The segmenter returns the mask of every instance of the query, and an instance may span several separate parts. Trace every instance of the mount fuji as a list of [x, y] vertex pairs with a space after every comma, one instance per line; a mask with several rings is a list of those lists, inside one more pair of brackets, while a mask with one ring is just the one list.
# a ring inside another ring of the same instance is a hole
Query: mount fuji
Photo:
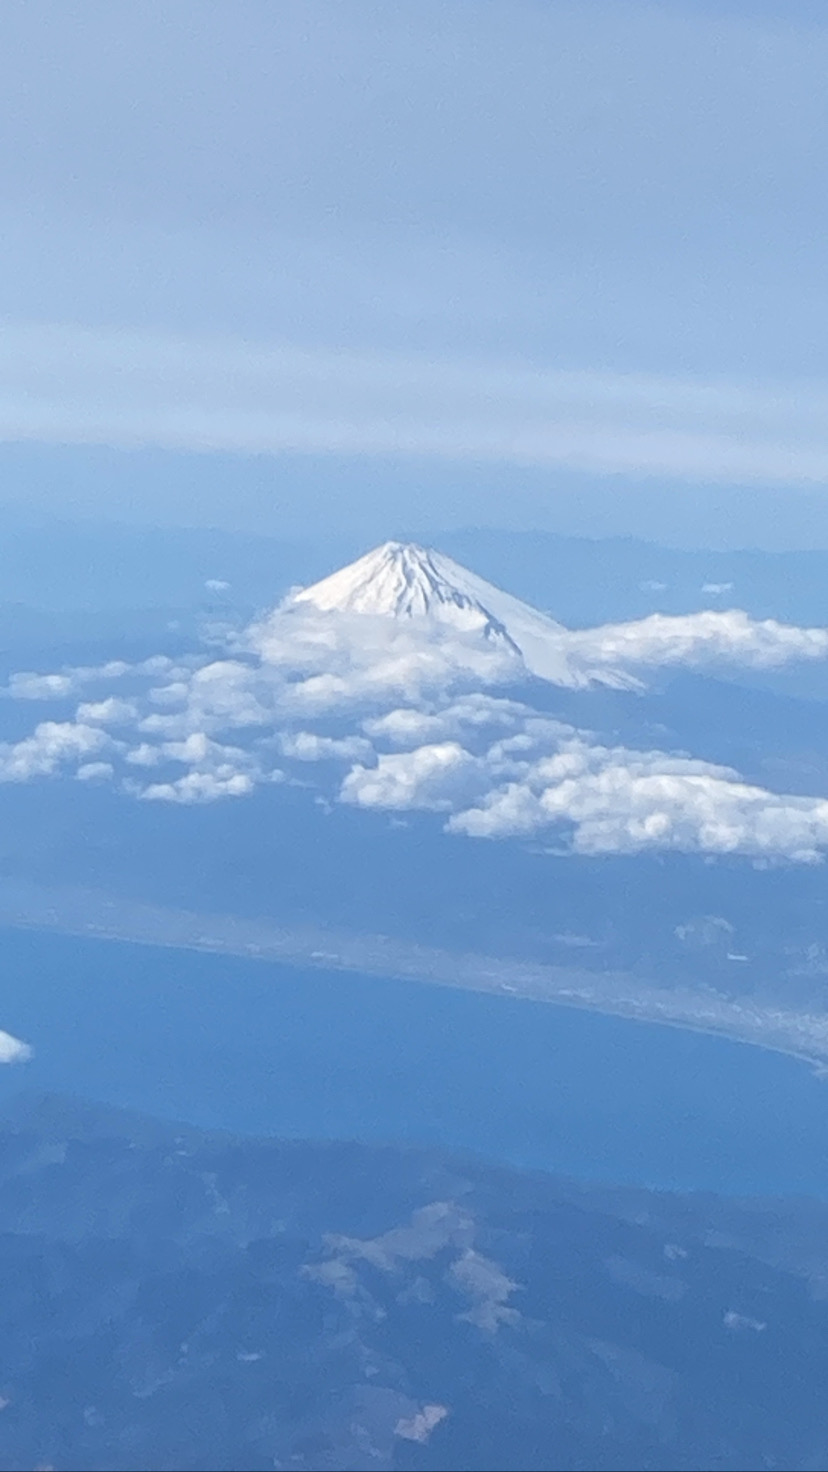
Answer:
[[484, 580], [440, 552], [412, 543], [388, 541], [332, 575], [291, 595], [278, 612], [311, 611], [324, 615], [338, 615], [390, 620], [432, 640], [480, 643], [513, 661], [522, 672], [564, 687], [583, 687], [594, 683], [632, 689], [640, 683], [626, 671], [590, 666], [573, 658], [572, 635], [561, 623]]

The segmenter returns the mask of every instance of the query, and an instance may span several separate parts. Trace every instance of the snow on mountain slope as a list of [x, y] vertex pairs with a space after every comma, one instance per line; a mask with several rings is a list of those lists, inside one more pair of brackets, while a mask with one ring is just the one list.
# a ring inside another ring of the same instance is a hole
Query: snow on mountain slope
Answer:
[[421, 623], [424, 630], [450, 638], [453, 632], [463, 636], [475, 635], [518, 660], [530, 674], [563, 686], [577, 686], [599, 683], [628, 688], [639, 684], [628, 672], [572, 660], [569, 654], [570, 633], [550, 617], [494, 586], [439, 552], [413, 544], [389, 541], [323, 580], [293, 595], [285, 608], [310, 608], [322, 613], [355, 614]]
[[396, 618], [424, 618], [435, 619], [463, 632], [475, 632], [506, 645], [517, 655], [520, 651], [503, 623], [484, 601], [505, 597], [498, 590], [441, 554], [413, 544], [388, 542], [295, 596], [294, 603], [309, 605], [323, 612], [353, 613]]
[[308, 603], [324, 611], [354, 612], [399, 617], [437, 617], [463, 628], [497, 626], [497, 632], [502, 632], [502, 627], [491, 613], [489, 605], [507, 595], [444, 555], [417, 545], [389, 541], [295, 596], [295, 602]]

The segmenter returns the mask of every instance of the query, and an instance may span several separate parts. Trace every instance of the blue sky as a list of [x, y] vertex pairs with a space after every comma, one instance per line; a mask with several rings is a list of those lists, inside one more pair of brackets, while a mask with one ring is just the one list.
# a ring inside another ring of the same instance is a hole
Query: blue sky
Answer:
[[0, 13], [0, 148], [4, 226], [0, 246], [0, 493], [9, 508], [123, 519], [309, 531], [320, 516], [380, 535], [386, 527], [486, 524], [655, 534], [669, 540], [828, 544], [828, 279], [825, 274], [828, 138], [828, 20], [822, 6], [718, 3], [539, 3], [535, 0], [291, 1], [37, 4], [7, 0]]

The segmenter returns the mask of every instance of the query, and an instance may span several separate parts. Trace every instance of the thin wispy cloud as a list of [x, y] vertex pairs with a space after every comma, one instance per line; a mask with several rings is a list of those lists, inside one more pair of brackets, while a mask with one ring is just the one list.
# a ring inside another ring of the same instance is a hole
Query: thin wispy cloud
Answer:
[[752, 483], [805, 484], [828, 480], [828, 384], [803, 385], [799, 390], [756, 384], [552, 369], [515, 361], [503, 363], [379, 352], [331, 351], [297, 346], [58, 325], [7, 324], [0, 335], [0, 437], [6, 439], [256, 453], [300, 452], [362, 455], [400, 453], [441, 458]]
[[[227, 525], [293, 518], [294, 480], [311, 474], [327, 514], [342, 498], [311, 461], [322, 455], [347, 487], [347, 514], [379, 534], [384, 517], [411, 526], [411, 473], [435, 480], [434, 502], [417, 508], [420, 525], [572, 523], [563, 503], [568, 479], [597, 498], [574, 521], [591, 535], [637, 500], [639, 479], [691, 487], [821, 487], [828, 477], [825, 237], [825, 91], [828, 27], [807, 0], [784, 7], [641, 0], [496, 0], [390, 6], [377, 0], [304, 0], [300, 6], [182, 0], [174, 7], [56, 7], [45, 31], [34, 6], [0, 5], [0, 84], [9, 103], [0, 119], [4, 212], [0, 262], [0, 392], [0, 440], [18, 442], [0, 498], [117, 517]], [[232, 489], [206, 487], [229, 454], [309, 457], [243, 511], [239, 485], [252, 466], [234, 466]], [[136, 488], [136, 457], [77, 452], [84, 447], [150, 448], [170, 471], [163, 492], [152, 473]], [[685, 497], [663, 496], [665, 527], [693, 516], [704, 538], [731, 534]], [[40, 478], [40, 459], [84, 471]]]

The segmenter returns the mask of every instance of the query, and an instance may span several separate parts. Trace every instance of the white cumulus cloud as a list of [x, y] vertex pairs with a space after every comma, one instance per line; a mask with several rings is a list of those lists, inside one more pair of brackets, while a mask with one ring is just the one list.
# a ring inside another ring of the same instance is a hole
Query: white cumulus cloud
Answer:
[[828, 629], [791, 626], [772, 619], [757, 621], [741, 610], [705, 611], [688, 615], [671, 616], [655, 613], [642, 620], [567, 633], [568, 648], [573, 659], [589, 664], [626, 667], [679, 665], [696, 668], [718, 664], [757, 669], [775, 669], [791, 661], [825, 659], [828, 654]]
[[76, 717], [79, 722], [95, 724], [120, 726], [133, 724], [138, 716], [138, 709], [134, 701], [110, 696], [100, 701], [82, 703], [77, 707]]
[[569, 830], [574, 851], [595, 854], [628, 853], [660, 849], [815, 862], [828, 845], [828, 801], [775, 794], [744, 782], [730, 769], [658, 751], [646, 752], [592, 745], [577, 735], [563, 742], [557, 753], [528, 765], [519, 778], [492, 786], [481, 803], [455, 811], [447, 824], [450, 831], [480, 838], [505, 838]]
[[191, 670], [176, 667], [165, 672], [165, 683], [150, 690], [148, 697], [150, 703], [163, 709], [164, 713], [144, 716], [139, 729], [148, 734], [183, 737], [194, 731], [218, 732], [223, 730], [259, 727], [271, 723], [274, 680], [261, 677], [256, 669], [240, 661], [228, 659], [209, 662]]
[[342, 801], [364, 807], [399, 809], [424, 809], [447, 810], [480, 784], [480, 770], [477, 760], [457, 742], [444, 742], [422, 746], [410, 752], [381, 755], [375, 767], [354, 766], [343, 782], [340, 795]]
[[142, 742], [137, 746], [126, 751], [125, 760], [130, 766], [149, 767], [158, 765], [163, 759], [163, 754], [160, 747], [147, 742]]
[[[325, 798], [390, 812], [420, 809], [441, 813], [449, 831], [478, 839], [541, 838], [581, 853], [605, 854], [664, 849], [812, 862], [828, 850], [828, 804], [821, 799], [777, 794], [743, 781], [737, 772], [681, 754], [613, 745], [531, 707], [531, 688], [515, 652], [470, 632], [417, 620], [323, 612], [292, 602], [255, 623], [217, 658], [215, 648], [181, 660], [160, 655], [131, 666], [123, 662], [12, 676], [7, 693], [26, 700], [73, 698], [90, 684], [73, 720], [40, 722], [24, 740], [0, 745], [0, 781], [24, 781], [66, 772], [85, 782], [112, 780], [143, 801], [194, 804], [247, 795], [263, 783], [284, 780], [285, 773], [272, 767], [274, 751], [286, 766], [299, 763]], [[828, 629], [795, 627], [730, 610], [673, 617], [657, 614], [638, 621], [573, 632], [551, 625], [566, 683], [588, 692], [593, 670], [617, 671], [619, 686], [641, 688], [648, 669], [728, 665], [772, 670], [787, 661], [828, 659]], [[521, 701], [500, 693], [517, 678], [521, 681]]]
[[418, 706], [397, 707], [379, 716], [367, 718], [363, 723], [363, 729], [375, 740], [390, 742], [394, 746], [411, 747], [501, 727], [512, 728], [524, 722], [532, 713], [529, 707], [509, 699], [499, 698], [484, 692], [470, 692], [439, 706]]
[[111, 762], [91, 762], [85, 763], [78, 767], [76, 774], [77, 779], [84, 782], [109, 781], [114, 777], [114, 768]]
[[31, 672], [20, 672], [11, 675], [8, 688], [9, 695], [14, 699], [27, 700], [49, 700], [65, 698], [72, 694], [76, 684], [72, 676], [64, 673], [38, 674]]
[[42, 722], [35, 729], [33, 734], [16, 743], [0, 744], [0, 782], [24, 782], [36, 777], [50, 777], [63, 766], [82, 761], [106, 749], [111, 739], [100, 728], [81, 723], [65, 722]]
[[126, 674], [132, 667], [123, 661], [113, 660], [98, 666], [87, 666], [71, 667], [55, 673], [18, 672], [11, 675], [6, 692], [11, 698], [31, 701], [67, 699], [78, 692], [86, 684], [117, 679]]
[[280, 609], [248, 630], [243, 644], [259, 656], [265, 669], [285, 674], [282, 700], [294, 708], [318, 712], [361, 703], [387, 702], [396, 696], [418, 701], [430, 692], [441, 692], [454, 687], [476, 688], [515, 678], [519, 671], [515, 655], [472, 634], [454, 630], [450, 639], [427, 622], [401, 621], [361, 614], [325, 613], [309, 607], [294, 606], [288, 610]]
[[294, 732], [284, 732], [280, 738], [280, 748], [283, 755], [288, 758], [304, 762], [313, 762], [334, 760], [355, 761], [364, 761], [373, 755], [373, 749], [370, 741], [358, 736], [336, 738], [325, 735], [319, 735], [306, 730]]
[[219, 769], [215, 771], [192, 771], [172, 782], [151, 784], [140, 792], [141, 799], [152, 801], [163, 801], [187, 805], [213, 802], [222, 798], [247, 796], [254, 788], [253, 778], [247, 773], [226, 769]]
[[19, 1064], [29, 1061], [33, 1055], [32, 1047], [5, 1031], [0, 1030], [0, 1064]]

